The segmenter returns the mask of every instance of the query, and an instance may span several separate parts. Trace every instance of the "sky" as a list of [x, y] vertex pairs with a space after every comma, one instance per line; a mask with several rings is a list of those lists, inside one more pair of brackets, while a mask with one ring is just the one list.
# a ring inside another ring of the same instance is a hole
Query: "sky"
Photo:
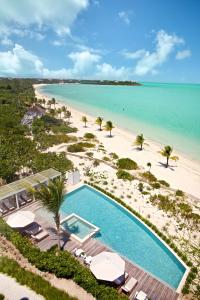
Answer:
[[136, 81], [200, 83], [200, 0], [72, 0], [0, 0], [0, 76], [19, 77], [95, 79], [132, 80]]

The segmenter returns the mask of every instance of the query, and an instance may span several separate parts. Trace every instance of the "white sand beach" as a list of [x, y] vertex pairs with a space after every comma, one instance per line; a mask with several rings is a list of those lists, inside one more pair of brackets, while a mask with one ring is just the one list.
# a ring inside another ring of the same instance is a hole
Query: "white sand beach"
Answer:
[[[67, 102], [63, 103], [56, 98], [56, 107], [65, 105], [72, 114], [71, 121], [71, 125], [78, 128], [77, 136], [82, 137], [87, 131], [95, 134], [99, 142], [103, 144], [107, 152], [107, 153], [114, 152], [120, 156], [118, 157], [128, 157], [136, 161], [139, 166], [147, 170], [147, 162], [151, 162], [152, 166], [151, 171], [158, 179], [162, 179], [168, 182], [173, 189], [180, 189], [194, 197], [194, 201], [200, 199], [200, 164], [187, 158], [180, 153], [173, 153], [179, 156], [179, 162], [170, 161], [170, 167], [166, 169], [163, 163], [165, 163], [165, 158], [161, 156], [158, 152], [164, 145], [159, 145], [154, 142], [147, 140], [148, 146], [144, 146], [144, 151], [138, 151], [135, 146], [132, 146], [136, 136], [120, 128], [116, 127], [113, 130], [113, 137], [111, 138], [107, 137], [107, 132], [98, 130], [98, 127], [95, 123], [95, 118], [89, 115], [70, 107]], [[34, 88], [36, 97], [42, 99], [42, 98], [49, 99], [46, 95], [41, 94], [37, 89], [39, 85], [34, 84]], [[81, 118], [85, 114], [88, 120], [87, 127], [85, 128]], [[97, 116], [99, 115], [97, 111]]]

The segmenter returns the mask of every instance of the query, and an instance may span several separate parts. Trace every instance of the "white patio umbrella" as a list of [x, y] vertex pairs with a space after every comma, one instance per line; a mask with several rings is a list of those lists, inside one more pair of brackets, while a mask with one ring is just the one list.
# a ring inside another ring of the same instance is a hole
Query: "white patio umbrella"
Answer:
[[111, 282], [124, 275], [125, 269], [125, 262], [118, 254], [111, 252], [107, 252], [105, 251], [93, 257], [90, 267], [91, 272], [92, 272], [97, 279]]
[[15, 228], [22, 228], [27, 226], [33, 222], [35, 217], [35, 214], [33, 212], [29, 211], [19, 211], [9, 216], [7, 220], [7, 223], [10, 227]]

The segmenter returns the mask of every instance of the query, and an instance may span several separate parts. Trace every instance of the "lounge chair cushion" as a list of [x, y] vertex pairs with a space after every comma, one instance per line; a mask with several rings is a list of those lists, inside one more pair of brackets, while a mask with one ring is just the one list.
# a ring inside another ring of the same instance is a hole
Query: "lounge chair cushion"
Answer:
[[40, 241], [45, 238], [49, 235], [47, 231], [44, 230], [39, 233], [35, 235], [31, 235], [31, 237], [35, 240], [39, 242]]
[[126, 284], [122, 286], [122, 290], [126, 292], [127, 293], [128, 293], [136, 286], [138, 282], [135, 278], [131, 277], [127, 283]]

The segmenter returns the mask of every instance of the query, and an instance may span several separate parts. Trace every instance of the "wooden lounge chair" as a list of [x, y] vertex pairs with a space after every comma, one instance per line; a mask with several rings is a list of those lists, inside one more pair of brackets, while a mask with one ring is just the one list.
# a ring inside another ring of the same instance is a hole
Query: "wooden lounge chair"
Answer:
[[3, 204], [5, 203], [0, 203], [0, 213], [3, 215], [7, 213], [8, 213], [9, 209]]
[[130, 293], [137, 284], [138, 282], [135, 278], [132, 277], [128, 280], [129, 281], [122, 286], [122, 290], [126, 293]]
[[91, 264], [93, 257], [91, 256], [85, 256], [84, 261], [85, 264], [89, 266]]
[[31, 236], [34, 240], [38, 242], [44, 239], [45, 238], [49, 235], [47, 231], [43, 230], [41, 232], [35, 235], [31, 235]]
[[18, 200], [19, 206], [22, 206], [26, 204], [26, 200], [25, 202], [21, 197], [18, 197]]
[[33, 199], [29, 196], [24, 194], [22, 195], [21, 196], [21, 197], [25, 202], [30, 203]]
[[75, 248], [73, 251], [73, 253], [76, 257], [80, 257], [84, 258], [85, 257], [85, 253], [80, 247], [79, 249]]
[[135, 295], [134, 300], [148, 300], [147, 294], [142, 291], [137, 292], [139, 291], [137, 291]]
[[5, 201], [4, 199], [4, 204], [9, 211], [11, 211], [15, 209], [16, 207], [13, 202], [12, 200], [6, 199]]

